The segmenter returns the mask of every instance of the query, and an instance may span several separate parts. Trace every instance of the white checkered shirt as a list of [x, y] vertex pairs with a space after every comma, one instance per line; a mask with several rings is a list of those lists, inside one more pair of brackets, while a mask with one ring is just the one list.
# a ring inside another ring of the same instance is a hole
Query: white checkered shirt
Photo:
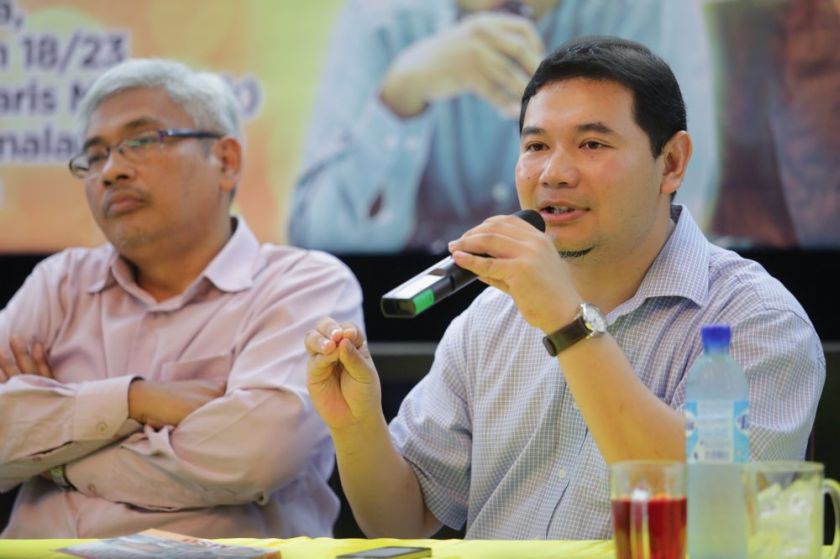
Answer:
[[[466, 523], [467, 538], [520, 539], [605, 539], [611, 537], [608, 469], [567, 386], [557, 360], [549, 356], [541, 342], [543, 333], [525, 322], [509, 296], [489, 287], [450, 325], [438, 347], [431, 372], [408, 394], [390, 428], [394, 442], [414, 469], [430, 510], [445, 524], [458, 529]], [[709, 243], [686, 210], [677, 206], [671, 209], [676, 228], [633, 297], [608, 314], [609, 330], [646, 386], [671, 407], [682, 409], [686, 372], [702, 352], [699, 330], [706, 323], [723, 323], [732, 325], [732, 355], [744, 368], [748, 377], [751, 412], [751, 451], [753, 459], [802, 458], [825, 378], [825, 358], [817, 335], [805, 312], [791, 294], [759, 265]]]

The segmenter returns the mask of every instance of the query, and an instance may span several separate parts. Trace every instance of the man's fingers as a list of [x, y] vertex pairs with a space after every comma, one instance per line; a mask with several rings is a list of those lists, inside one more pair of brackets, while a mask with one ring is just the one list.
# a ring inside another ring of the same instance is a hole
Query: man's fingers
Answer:
[[206, 394], [212, 399], [217, 398], [225, 394], [227, 386], [227, 380], [207, 380], [206, 381], [202, 381], [203, 385], [203, 389]]
[[349, 339], [357, 348], [364, 344], [365, 338], [361, 329], [352, 323], [344, 323], [340, 324], [331, 318], [327, 317], [318, 321], [315, 330], [308, 331], [305, 335], [304, 340], [304, 344], [307, 351], [311, 356], [319, 354], [329, 354], [335, 351], [340, 343], [344, 339]]
[[502, 54], [487, 45], [477, 50], [475, 64], [477, 75], [473, 82], [474, 91], [509, 116], [518, 111], [522, 94], [530, 77], [516, 64]]
[[[360, 348], [365, 342], [365, 337], [361, 329], [352, 323], [341, 323], [342, 337], [350, 340], [356, 348]], [[340, 343], [341, 339], [337, 339], [337, 343]]]
[[192, 380], [156, 382], [156, 387], [165, 391], [173, 398], [179, 401], [185, 405], [190, 406], [196, 409], [206, 403], [224, 395], [227, 385], [226, 380], [212, 379], [190, 379]]
[[506, 284], [512, 272], [516, 270], [517, 262], [515, 259], [497, 258], [486, 256], [480, 256], [470, 252], [456, 251], [451, 254], [456, 264], [474, 273], [483, 281], [488, 284], [506, 291], [506, 288], [499, 287], [503, 284]]
[[329, 337], [324, 335], [318, 330], [311, 330], [306, 333], [304, 337], [304, 343], [306, 350], [309, 355], [326, 354], [332, 353], [337, 348], [337, 343]]
[[485, 276], [486, 277], [480, 277], [479, 280], [480, 281], [505, 293], [510, 293], [508, 284], [505, 281], [493, 279]]
[[5, 351], [0, 351], [0, 367], [1, 368], [6, 377], [10, 378], [17, 375], [22, 374], [14, 362]]
[[357, 382], [368, 384], [374, 381], [375, 371], [366, 357], [370, 355], [365, 345], [360, 349], [348, 340], [341, 343], [339, 347], [340, 360], [348, 374]]
[[[323, 338], [333, 341], [336, 347], [345, 338], [351, 339], [358, 346], [364, 342], [364, 336], [360, 328], [352, 323], [344, 323], [340, 324], [331, 318], [320, 319], [316, 326], [316, 330]], [[324, 345], [319, 340], [316, 345]]]
[[490, 267], [490, 261], [495, 260], [492, 258], [479, 256], [471, 253], [458, 250], [453, 252], [452, 255], [453, 259], [457, 265], [475, 274], [481, 278], [486, 275]]
[[487, 14], [488, 18], [483, 21], [478, 27], [478, 32], [483, 40], [494, 49], [513, 61], [529, 75], [533, 74], [544, 56], [544, 45], [533, 24], [530, 20], [516, 16], [497, 14]]
[[310, 357], [308, 367], [309, 376], [322, 380], [324, 378], [333, 374], [333, 368], [339, 358], [339, 352], [335, 352], [328, 355], [317, 354]]
[[499, 215], [488, 218], [480, 224], [469, 229], [458, 239], [451, 241], [448, 246], [450, 251], [459, 250], [476, 254], [487, 254], [500, 258], [521, 256], [528, 246], [536, 242], [543, 242], [549, 239], [546, 235], [525, 221], [515, 216], [507, 215]]
[[502, 117], [509, 118], [514, 118], [519, 110], [519, 105], [507, 87], [501, 86], [491, 80], [486, 76], [481, 76], [474, 81], [471, 91], [483, 99], [495, 108]]
[[[486, 65], [483, 70], [492, 72], [495, 80], [500, 82], [507, 81], [512, 81], [517, 85], [515, 93], [521, 94], [534, 72], [518, 62], [505, 52], [499, 49], [495, 48], [493, 44], [485, 43], [484, 48], [480, 52], [483, 58], [482, 63]], [[502, 74], [503, 70], [506, 74]]]
[[449, 244], [449, 251], [460, 251], [477, 255], [483, 255], [492, 257], [497, 259], [502, 258], [515, 258], [521, 256], [527, 249], [522, 241], [502, 234], [484, 233], [478, 233], [460, 239]]
[[43, 344], [37, 342], [33, 344], [32, 352], [32, 356], [34, 360], [37, 374], [50, 378], [54, 378], [54, 377], [48, 363], [46, 353]]
[[503, 233], [513, 238], [524, 239], [536, 233], [543, 233], [527, 221], [515, 215], [504, 214], [488, 217], [485, 221], [469, 230], [466, 234], [472, 232], [481, 232], [487, 230], [499, 233]]
[[[333, 339], [337, 343], [340, 339], [341, 326], [333, 319], [329, 317], [325, 317], [318, 321], [316, 325], [316, 331], [320, 333], [324, 337], [328, 339]], [[337, 335], [339, 339], [336, 339]]]
[[18, 368], [22, 374], [36, 374], [37, 368], [26, 344], [20, 337], [12, 337], [10, 340], [10, 346]]

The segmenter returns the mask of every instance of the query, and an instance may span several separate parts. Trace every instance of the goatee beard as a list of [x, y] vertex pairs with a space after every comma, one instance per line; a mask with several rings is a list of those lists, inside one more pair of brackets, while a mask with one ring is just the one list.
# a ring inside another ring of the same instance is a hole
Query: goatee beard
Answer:
[[580, 258], [586, 255], [593, 249], [591, 247], [582, 250], [570, 251], [561, 250], [557, 252], [563, 259], [567, 259]]

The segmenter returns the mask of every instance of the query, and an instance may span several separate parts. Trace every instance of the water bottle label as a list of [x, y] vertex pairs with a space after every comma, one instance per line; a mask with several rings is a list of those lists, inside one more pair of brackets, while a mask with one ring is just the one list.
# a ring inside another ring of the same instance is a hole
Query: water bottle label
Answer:
[[690, 400], [685, 403], [684, 411], [686, 422], [686, 459], [690, 462], [747, 462], [749, 458], [749, 432], [748, 405], [745, 400], [727, 401]]
[[684, 410], [685, 421], [686, 457], [688, 462], [698, 461], [695, 454], [698, 444], [698, 432], [696, 427], [697, 411], [697, 401], [685, 401]]

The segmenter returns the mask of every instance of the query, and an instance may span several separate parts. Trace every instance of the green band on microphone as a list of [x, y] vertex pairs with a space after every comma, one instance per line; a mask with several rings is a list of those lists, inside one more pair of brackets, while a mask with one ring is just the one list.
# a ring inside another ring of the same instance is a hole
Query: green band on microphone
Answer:
[[422, 292], [413, 298], [412, 298], [415, 308], [415, 314], [419, 314], [434, 304], [435, 300], [433, 291], [431, 289], [427, 289]]

